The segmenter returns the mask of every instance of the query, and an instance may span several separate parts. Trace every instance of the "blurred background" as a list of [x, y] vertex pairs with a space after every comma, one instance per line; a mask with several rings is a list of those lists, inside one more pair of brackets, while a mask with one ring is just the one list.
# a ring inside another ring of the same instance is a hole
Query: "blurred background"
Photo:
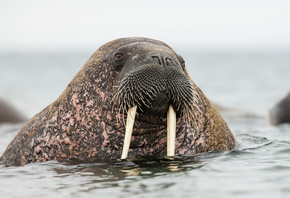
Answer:
[[[143, 165], [129, 163], [99, 164], [72, 166], [61, 165], [56, 162], [49, 163], [33, 164], [19, 168], [2, 168], [0, 163], [0, 197], [93, 197], [97, 195], [115, 197], [176, 197], [218, 197], [284, 197], [289, 197], [290, 169], [290, 125], [275, 127], [267, 126], [266, 117], [270, 108], [288, 93], [290, 89], [290, 0], [282, 0], [148, 0], [144, 1], [114, 0], [107, 1], [103, 0], [0, 0], [0, 97], [13, 105], [29, 119], [55, 100], [61, 93], [88, 58], [104, 43], [122, 37], [147, 37], [163, 41], [169, 45], [185, 59], [187, 68], [193, 80], [212, 102], [229, 110], [221, 112], [239, 144], [238, 150], [219, 154], [215, 157], [210, 156], [192, 161], [190, 157], [172, 162], [166, 160], [162, 163], [153, 161]], [[18, 124], [0, 124], [0, 156], [24, 123]]]
[[125, 1], [61, 0], [40, 1], [34, 0], [1, 0], [0, 15], [0, 97], [9, 101], [27, 116], [31, 117], [55, 100], [65, 88], [75, 74], [97, 48], [109, 41], [122, 37], [140, 36], [160, 40], [168, 44], [184, 57], [188, 69], [193, 80], [205, 93], [211, 101], [228, 108], [238, 108], [262, 116], [266, 116], [268, 110], [290, 90], [290, 22], [290, 2], [286, 0], [252, 0], [234, 1], [230, 0], [178, 1], [169, 0], [163, 1]]

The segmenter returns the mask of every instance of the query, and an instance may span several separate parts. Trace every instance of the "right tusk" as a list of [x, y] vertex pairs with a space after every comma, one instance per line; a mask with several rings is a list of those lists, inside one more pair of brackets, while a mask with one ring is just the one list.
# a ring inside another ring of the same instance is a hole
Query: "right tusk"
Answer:
[[172, 106], [170, 104], [167, 114], [167, 156], [174, 156], [175, 149], [175, 145], [176, 127], [176, 114]]
[[127, 120], [125, 134], [123, 149], [121, 159], [126, 159], [127, 157], [130, 145], [131, 138], [133, 129], [134, 122], [137, 108], [137, 106], [133, 106], [135, 107], [130, 108], [127, 113]]

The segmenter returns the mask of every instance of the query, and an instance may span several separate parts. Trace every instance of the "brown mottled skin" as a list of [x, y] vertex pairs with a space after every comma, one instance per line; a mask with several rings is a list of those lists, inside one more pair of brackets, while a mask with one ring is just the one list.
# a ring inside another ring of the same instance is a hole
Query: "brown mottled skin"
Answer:
[[[127, 44], [134, 43], [134, 48], [130, 49], [129, 56], [140, 46], [144, 45], [146, 49], [154, 51], [154, 46], [160, 46], [169, 53], [176, 54], [170, 47], [160, 41], [144, 38], [122, 38], [108, 43], [99, 48], [88, 60], [76, 75], [58, 99], [32, 118], [20, 131], [8, 146], [1, 159], [5, 166], [19, 166], [34, 162], [44, 162], [50, 160], [54, 160], [63, 161], [69, 159], [92, 160], [120, 159], [121, 155], [125, 128], [122, 120], [123, 114], [120, 115], [121, 119], [117, 121], [118, 108], [113, 103], [113, 97], [116, 91], [115, 87], [125, 71], [116, 69], [113, 65], [111, 57], [119, 47]], [[213, 151], [227, 151], [235, 148], [235, 140], [230, 130], [224, 120], [199, 88], [196, 87], [200, 100], [199, 107], [204, 115], [198, 119], [201, 127], [198, 132], [195, 126], [192, 127], [181, 118], [177, 118], [176, 146], [175, 151], [176, 155], [192, 154]], [[134, 158], [140, 156], [166, 156], [166, 116], [154, 116], [147, 120], [138, 119], [138, 114], [136, 117], [128, 158]], [[185, 68], [183, 73], [190, 78]]]

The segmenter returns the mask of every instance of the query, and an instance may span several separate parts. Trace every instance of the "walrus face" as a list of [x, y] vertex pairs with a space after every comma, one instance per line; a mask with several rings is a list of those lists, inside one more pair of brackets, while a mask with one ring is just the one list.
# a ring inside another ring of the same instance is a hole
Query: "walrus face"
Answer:
[[138, 107], [137, 111], [140, 119], [141, 118], [152, 116], [165, 117], [170, 105], [172, 105], [178, 117], [180, 117], [185, 114], [184, 108], [192, 107], [196, 98], [194, 92], [194, 88], [192, 84], [185, 74], [184, 69], [185, 63], [182, 57], [178, 55], [169, 47], [147, 42], [138, 43], [133, 43], [121, 46], [113, 53], [111, 58], [115, 68], [119, 73], [115, 85], [116, 89], [115, 100], [115, 104], [119, 106], [120, 110], [125, 112], [130, 108], [134, 106]]
[[[194, 124], [199, 111], [198, 106], [198, 97], [194, 86], [185, 73], [185, 64], [183, 58], [175, 53], [172, 49], [167, 46], [154, 43], [144, 42], [137, 42], [120, 46], [111, 56], [111, 61], [114, 68], [117, 72], [116, 80], [114, 84], [115, 88], [114, 102], [119, 110], [119, 118], [127, 113], [127, 122], [123, 149], [122, 158], [126, 158], [128, 151], [133, 128], [136, 110], [138, 114], [136, 119], [139, 122], [151, 123], [151, 127], [158, 125], [163, 125], [167, 117], [167, 156], [174, 155], [174, 151], [176, 127], [176, 116], [189, 123]], [[141, 128], [136, 130], [142, 131]]]

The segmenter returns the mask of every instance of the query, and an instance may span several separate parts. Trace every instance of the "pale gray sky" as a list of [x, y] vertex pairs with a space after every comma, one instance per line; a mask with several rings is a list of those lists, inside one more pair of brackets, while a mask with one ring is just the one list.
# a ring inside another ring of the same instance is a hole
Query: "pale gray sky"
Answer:
[[60, 50], [95, 49], [100, 45], [117, 38], [132, 36], [142, 36], [161, 40], [174, 47], [184, 45], [197, 49], [249, 49], [253, 48], [268, 49], [290, 49], [290, 0], [174, 0], [159, 1], [155, 0], [138, 1], [118, 0], [46, 0], [0, 0], [0, 50], [36, 51], [47, 50]]

